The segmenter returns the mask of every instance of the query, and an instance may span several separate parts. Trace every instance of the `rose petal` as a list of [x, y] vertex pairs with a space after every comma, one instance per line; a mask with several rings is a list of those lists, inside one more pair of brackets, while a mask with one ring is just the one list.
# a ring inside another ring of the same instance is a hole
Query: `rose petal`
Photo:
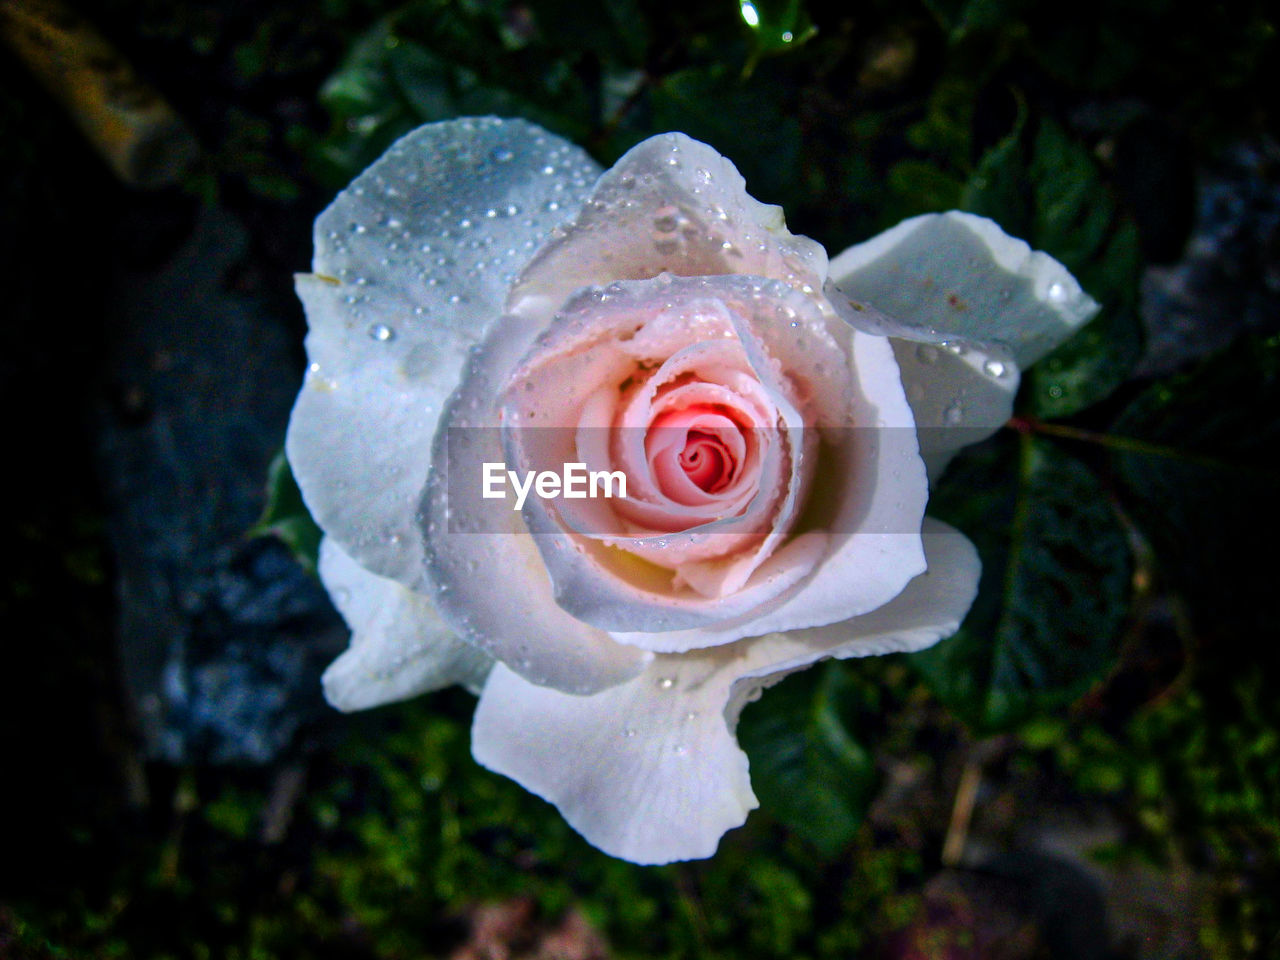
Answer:
[[574, 697], [529, 684], [498, 664], [485, 686], [472, 724], [472, 751], [479, 764], [509, 777], [557, 806], [570, 824], [592, 844], [612, 856], [647, 864], [712, 856], [723, 833], [743, 823], [747, 812], [758, 805], [749, 784], [747, 759], [736, 744], [722, 714], [731, 675], [717, 668], [721, 659], [708, 655], [697, 658], [659, 658], [643, 676], [590, 697]]
[[752, 641], [752, 660], [761, 664], [742, 674], [741, 682], [734, 692], [737, 709], [754, 697], [752, 687], [758, 690], [770, 680], [828, 657], [844, 659], [921, 651], [957, 631], [976, 597], [982, 564], [972, 543], [960, 531], [932, 518], [924, 519], [922, 537], [928, 568], [887, 605], [849, 620], [785, 633], [775, 633]]
[[545, 246], [522, 274], [508, 303], [513, 311], [545, 323], [576, 289], [654, 277], [664, 272], [685, 276], [750, 274], [784, 281], [819, 292], [827, 274], [827, 256], [819, 243], [787, 232], [781, 208], [757, 201], [746, 193], [744, 180], [731, 162], [706, 145], [675, 132], [646, 140], [624, 155], [602, 178], [582, 212], [562, 236]]
[[326, 669], [322, 679], [326, 700], [340, 711], [353, 711], [402, 700], [457, 683], [478, 690], [492, 665], [492, 659], [455, 637], [425, 597], [366, 570], [343, 551], [331, 537], [321, 541], [318, 569], [321, 579], [352, 632], [350, 647]]
[[485, 685], [473, 724], [473, 753], [479, 763], [512, 779], [556, 805], [569, 823], [591, 843], [609, 854], [639, 863], [662, 863], [711, 856], [724, 832], [741, 824], [756, 802], [748, 781], [747, 760], [732, 735], [742, 707], [772, 680], [824, 657], [850, 657], [922, 648], [955, 631], [974, 597], [979, 570], [975, 552], [964, 537], [938, 524], [928, 524], [926, 540], [930, 573], [918, 577], [890, 604], [866, 616], [791, 635], [767, 637], [685, 655], [657, 657], [644, 674], [619, 686], [588, 697], [568, 696], [527, 684], [498, 665]]
[[[1017, 373], [1068, 338], [1099, 309], [1060, 263], [1005, 233], [991, 220], [956, 211], [913, 218], [839, 255], [831, 263], [832, 284], [849, 297], [887, 313], [840, 311], [853, 325], [894, 338], [904, 384], [921, 432], [920, 445], [932, 478], [937, 476], [957, 449], [988, 437], [1009, 418], [1018, 383]], [[833, 294], [832, 299], [839, 310], [843, 306]]]
[[953, 455], [967, 445], [986, 439], [1002, 426], [1010, 416], [1021, 376], [1009, 350], [999, 345], [985, 344], [954, 337], [947, 339], [898, 322], [866, 306], [843, 301], [840, 292], [829, 282], [828, 288], [838, 313], [855, 328], [890, 339], [916, 423], [920, 452], [931, 480], [936, 480]]
[[660, 652], [680, 652], [778, 631], [788, 631], [840, 621], [871, 611], [895, 597], [925, 567], [919, 532], [927, 497], [927, 481], [917, 448], [911, 411], [907, 404], [889, 342], [883, 338], [848, 329], [850, 355], [856, 386], [851, 419], [859, 425], [843, 453], [846, 465], [830, 468], [828, 481], [835, 485], [830, 497], [837, 512], [830, 519], [826, 536], [825, 554], [815, 565], [813, 575], [742, 617], [694, 629], [656, 633], [614, 631], [614, 638]]
[[1099, 309], [1068, 271], [1053, 258], [1004, 233], [992, 220], [957, 211], [911, 218], [868, 241], [847, 249], [831, 262], [830, 278], [847, 296], [869, 304], [910, 327], [936, 335], [959, 337], [970, 341], [1003, 344], [1022, 370], [1069, 337]]
[[423, 127], [404, 137], [339, 195], [316, 222], [314, 274], [298, 277], [298, 291], [307, 309], [309, 371], [292, 416], [285, 447], [308, 507], [322, 528], [368, 569], [420, 590], [425, 589], [421, 537], [414, 519], [428, 470], [431, 442], [445, 400], [456, 385], [467, 352], [499, 313], [512, 277], [542, 239], [581, 202], [599, 169], [580, 149], [524, 121], [457, 120]]
[[[769, 328], [780, 325], [792, 336], [807, 336], [811, 353], [828, 361], [823, 378], [812, 378], [815, 397], [825, 389], [825, 379], [846, 380], [838, 375], [845, 363], [814, 302], [783, 283], [750, 277], [662, 278], [614, 285], [599, 294], [608, 296], [608, 309], [601, 310], [597, 296], [581, 294], [554, 320], [542, 342], [556, 345], [555, 351], [540, 347], [533, 360], [512, 377], [512, 384], [535, 383], [533, 391], [514, 389], [516, 407], [507, 406], [508, 421], [520, 420], [507, 431], [515, 463], [528, 464], [527, 450], [538, 445], [547, 469], [543, 441], [555, 441], [557, 431], [521, 430], [519, 423], [566, 423], [576, 404], [560, 407], [565, 396], [573, 397], [578, 377], [560, 374], [567, 343], [585, 342], [620, 323], [630, 333], [642, 317], [656, 314], [655, 327], [669, 314], [686, 317], [691, 344], [668, 359], [654, 375], [651, 385], [667, 380], [666, 369], [683, 370], [686, 361], [695, 367], [704, 354], [721, 364], [719, 353], [730, 349], [744, 355], [778, 419], [790, 451], [780, 481], [765, 484], [782, 455], [771, 445], [761, 469], [762, 483], [746, 514], [769, 515], [772, 526], [758, 545], [718, 561], [699, 561], [684, 579], [659, 580], [655, 571], [634, 562], [635, 556], [666, 566], [648, 550], [669, 551], [680, 561], [689, 555], [680, 537], [734, 530], [739, 518], [729, 517], [673, 537], [647, 537], [629, 542], [608, 530], [600, 537], [568, 535], [561, 521], [559, 504], [532, 498], [525, 504], [525, 518], [537, 539], [559, 603], [577, 618], [609, 630], [628, 628], [627, 641], [649, 649], [670, 649], [661, 637], [649, 642], [646, 636], [669, 631], [681, 632], [750, 616], [764, 602], [793, 587], [808, 570], [784, 569], [777, 564], [754, 576], [782, 541], [803, 499], [803, 472], [813, 469], [804, 458], [818, 438], [802, 429], [805, 422], [789, 398], [794, 378], [785, 378], [767, 343], [774, 337]], [[623, 429], [638, 437], [651, 416], [648, 399], [638, 394], [632, 407], [643, 407], [634, 425], [623, 417]], [[790, 553], [793, 563], [814, 561], [812, 549]], [[884, 389], [901, 394], [895, 371]], [[719, 634], [706, 633], [705, 643], [728, 642]], [[873, 424], [877, 415], [873, 405], [862, 411]], [[672, 349], [680, 343], [669, 335], [662, 343]], [[821, 330], [805, 332], [805, 323], [817, 324]], [[835, 394], [847, 403], [849, 387]], [[849, 614], [853, 608], [843, 608], [832, 620]], [[634, 336], [638, 342], [649, 329], [648, 325]], [[893, 588], [899, 590], [915, 569]], [[638, 515], [639, 504], [625, 509]], [[674, 568], [683, 577], [683, 564]]]
[[[491, 406], [526, 345], [496, 329], [469, 360], [467, 377], [447, 405], [433, 451], [433, 469], [427, 485], [420, 517], [433, 596], [438, 610], [460, 636], [532, 682], [573, 693], [590, 693], [637, 675], [651, 657], [642, 651], [619, 644], [606, 633], [569, 615], [557, 604], [534, 537], [528, 533], [521, 516], [505, 499], [483, 499], [479, 468], [482, 462], [503, 462], [504, 456]], [[449, 469], [453, 455], [464, 461], [466, 467]]]

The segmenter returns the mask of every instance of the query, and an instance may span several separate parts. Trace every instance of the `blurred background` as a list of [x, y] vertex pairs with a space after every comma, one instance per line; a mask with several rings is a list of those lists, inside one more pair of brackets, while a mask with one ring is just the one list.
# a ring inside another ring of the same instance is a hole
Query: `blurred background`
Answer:
[[[1133, 960], [1280, 957], [1280, 713], [1275, 618], [1280, 372], [1280, 159], [1276, 12], [1269, 4], [1136, 0], [1049, 5], [1022, 0], [684, 0], [524, 0], [259, 0], [0, 0], [0, 374], [11, 497], [0, 521], [0, 957], [277, 958], [1024, 958]], [[310, 265], [311, 223], [335, 193], [400, 134], [425, 121], [473, 114], [524, 116], [584, 146], [605, 166], [648, 134], [675, 129], [711, 143], [740, 167], [754, 196], [785, 207], [789, 226], [837, 251], [915, 213], [959, 207], [983, 214], [1063, 261], [1105, 307], [1096, 321], [1026, 375], [1011, 427], [952, 465], [930, 507], [973, 537], [985, 559], [981, 596], [960, 634], [925, 654], [826, 665], [787, 680], [744, 713], [740, 733], [763, 806], [707, 861], [647, 869], [611, 860], [583, 843], [548, 805], [473, 764], [467, 742], [473, 698], [457, 690], [346, 718], [322, 704], [317, 677], [347, 635], [310, 569], [317, 538], [278, 452], [303, 365], [304, 320], [290, 278]]]

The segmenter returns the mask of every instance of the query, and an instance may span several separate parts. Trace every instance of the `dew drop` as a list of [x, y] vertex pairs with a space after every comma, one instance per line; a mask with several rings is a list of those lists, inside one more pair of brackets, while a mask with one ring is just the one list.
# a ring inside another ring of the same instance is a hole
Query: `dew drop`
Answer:
[[938, 348], [931, 344], [920, 344], [916, 350], [917, 359], [920, 363], [929, 365], [933, 364], [937, 361], [939, 354]]
[[657, 680], [657, 687], [663, 690], [669, 690], [673, 688], [675, 683], [674, 678], [670, 677], [663, 677]]
[[1007, 370], [1006, 365], [1001, 361], [989, 359], [983, 363], [983, 371], [993, 378], [1001, 378], [1006, 374]]
[[654, 227], [658, 232], [666, 234], [673, 233], [677, 228], [679, 224], [677, 213], [674, 209], [668, 207], [661, 210], [656, 214], [653, 223]]
[[622, 737], [629, 739], [636, 737], [636, 729], [628, 727], [622, 730]]
[[944, 409], [944, 419], [947, 425], [952, 426], [957, 426], [962, 422], [964, 413], [962, 405], [957, 401], [953, 401]]
[[1060, 282], [1054, 282], [1049, 287], [1047, 291], [1047, 297], [1052, 302], [1060, 302], [1066, 299], [1066, 286]]
[[378, 323], [369, 327], [368, 334], [373, 340], [381, 342], [386, 342], [394, 339], [395, 334], [392, 328], [383, 323]]
[[514, 153], [510, 149], [503, 147], [495, 147], [489, 154], [491, 160], [497, 163], [506, 163], [510, 161], [514, 158]]

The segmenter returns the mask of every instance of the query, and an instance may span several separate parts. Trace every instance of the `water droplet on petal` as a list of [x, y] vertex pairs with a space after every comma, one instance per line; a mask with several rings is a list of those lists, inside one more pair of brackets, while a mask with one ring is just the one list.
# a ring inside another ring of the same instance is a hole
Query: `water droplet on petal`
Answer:
[[378, 323], [369, 327], [368, 332], [369, 336], [376, 341], [385, 342], [392, 340], [395, 335], [394, 330], [385, 324]]
[[957, 426], [962, 422], [964, 413], [962, 405], [957, 401], [953, 401], [944, 409], [944, 419], [947, 425], [952, 426]]
[[983, 367], [984, 372], [994, 378], [1001, 378], [1007, 373], [1007, 367], [1003, 362], [996, 360], [990, 359], [984, 362]]
[[922, 344], [918, 346], [916, 353], [918, 361], [923, 364], [933, 364], [937, 361], [939, 354], [938, 348], [931, 344]]
[[670, 677], [663, 677], [658, 679], [657, 684], [658, 687], [663, 690], [669, 690], [673, 688], [675, 683], [674, 678]]
[[679, 225], [678, 212], [673, 208], [668, 207], [659, 210], [655, 216], [653, 223], [655, 230], [661, 233], [671, 233], [675, 231]]

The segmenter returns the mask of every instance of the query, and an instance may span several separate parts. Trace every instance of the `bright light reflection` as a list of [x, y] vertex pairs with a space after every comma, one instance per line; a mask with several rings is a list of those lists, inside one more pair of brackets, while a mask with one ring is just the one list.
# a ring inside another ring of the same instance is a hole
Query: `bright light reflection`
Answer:
[[740, 6], [740, 10], [742, 18], [747, 25], [754, 28], [758, 26], [760, 21], [758, 12], [755, 6], [748, 0], [743, 0]]

